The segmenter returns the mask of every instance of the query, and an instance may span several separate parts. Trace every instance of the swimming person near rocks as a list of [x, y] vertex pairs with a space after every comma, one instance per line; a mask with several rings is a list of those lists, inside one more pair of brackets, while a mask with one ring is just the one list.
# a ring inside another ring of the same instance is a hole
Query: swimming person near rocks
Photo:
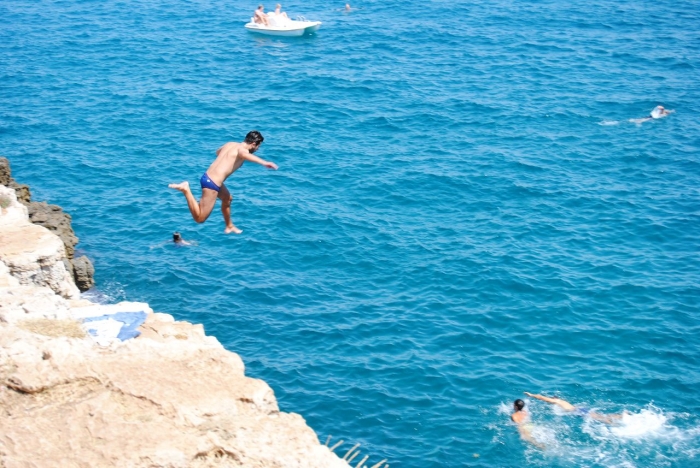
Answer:
[[278, 170], [278, 165], [262, 159], [253, 154], [263, 142], [264, 138], [258, 131], [254, 130], [246, 135], [244, 142], [240, 143], [234, 142], [228, 142], [218, 149], [216, 153], [217, 157], [200, 179], [200, 184], [202, 188], [202, 195], [199, 203], [194, 197], [190, 189], [189, 183], [185, 181], [178, 184], [169, 184], [169, 188], [182, 192], [185, 196], [193, 219], [198, 223], [203, 223], [210, 215], [218, 198], [222, 201], [221, 209], [225, 224], [225, 234], [234, 233], [239, 234], [243, 232], [231, 222], [230, 209], [232, 197], [224, 182], [231, 174], [240, 168], [245, 161], [254, 162], [271, 169]]
[[620, 420], [625, 413], [619, 414], [604, 414], [593, 411], [586, 407], [575, 406], [562, 399], [554, 397], [548, 397], [537, 394], [532, 394], [528, 392], [524, 392], [524, 394], [532, 398], [540, 400], [557, 406], [567, 412], [577, 415], [590, 418], [607, 424], [614, 424]]
[[188, 246], [192, 245], [192, 243], [188, 241], [184, 240], [179, 232], [174, 232], [173, 235], [173, 243], [179, 246]]
[[532, 444], [541, 449], [545, 449], [545, 446], [539, 442], [533, 437], [532, 432], [534, 426], [530, 421], [529, 413], [524, 409], [525, 405], [524, 401], [520, 399], [516, 399], [513, 404], [514, 408], [514, 412], [511, 416], [511, 420], [516, 423], [520, 435], [523, 440]]

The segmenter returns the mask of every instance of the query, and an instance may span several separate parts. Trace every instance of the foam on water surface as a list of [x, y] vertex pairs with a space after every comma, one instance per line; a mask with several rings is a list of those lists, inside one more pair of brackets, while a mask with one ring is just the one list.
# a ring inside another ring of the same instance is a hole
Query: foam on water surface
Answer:
[[[550, 414], [535, 414], [531, 421], [531, 433], [537, 442], [543, 445], [544, 450], [528, 444], [526, 450], [528, 461], [534, 466], [599, 466], [616, 467], [675, 466], [677, 460], [682, 459], [690, 463], [698, 453], [697, 445], [700, 440], [700, 426], [681, 428], [673, 423], [674, 418], [653, 405], [648, 406], [636, 412], [624, 411], [619, 421], [613, 424], [606, 424], [589, 417], [582, 417], [553, 409]], [[513, 412], [507, 404], [501, 402], [497, 411], [504, 416]], [[686, 414], [679, 417], [681, 423], [690, 416]]]
[[667, 418], [660, 412], [655, 412], [651, 410], [643, 410], [636, 414], [627, 413], [622, 416], [619, 424], [610, 428], [610, 432], [618, 437], [636, 439], [650, 437], [648, 438], [662, 437], [670, 434], [669, 431], [676, 435], [674, 428], [667, 425]]

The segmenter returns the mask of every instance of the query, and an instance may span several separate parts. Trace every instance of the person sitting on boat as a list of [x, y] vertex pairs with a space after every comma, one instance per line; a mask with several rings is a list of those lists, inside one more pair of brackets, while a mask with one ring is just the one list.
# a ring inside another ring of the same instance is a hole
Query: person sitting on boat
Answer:
[[288, 16], [286, 12], [281, 11], [281, 4], [277, 3], [279, 4], [276, 4], [275, 14], [278, 18], [281, 17], [288, 18]]
[[266, 15], [264, 11], [264, 7], [262, 4], [255, 10], [253, 19], [255, 23], [262, 24], [268, 26], [270, 25], [267, 14]]
[[288, 16], [286, 12], [281, 12], [281, 5], [277, 3], [275, 11], [267, 14], [270, 26], [274, 26], [281, 27], [288, 25], [291, 21]]

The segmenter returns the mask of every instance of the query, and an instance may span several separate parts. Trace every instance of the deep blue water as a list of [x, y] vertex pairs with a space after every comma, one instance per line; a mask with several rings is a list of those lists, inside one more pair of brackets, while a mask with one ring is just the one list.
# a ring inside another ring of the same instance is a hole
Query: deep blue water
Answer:
[[[281, 410], [301, 413], [324, 442], [328, 435], [361, 445], [371, 464], [388, 457], [392, 467], [700, 467], [700, 9], [695, 1], [587, 2], [431, 2], [363, 1], [353, 13], [342, 13], [343, 2], [284, 3], [286, 11], [324, 22], [318, 35], [296, 39], [270, 39], [250, 34], [242, 28], [257, 4], [233, 1], [79, 1], [11, 0], [0, 3], [0, 154], [10, 158], [16, 179], [32, 186], [34, 199], [59, 204], [72, 215], [82, 251], [95, 261], [98, 293], [111, 301], [140, 300], [179, 319], [197, 322], [245, 360], [248, 375], [266, 380], [277, 394]], [[249, 163], [226, 182], [234, 195], [233, 218], [244, 234], [225, 237], [218, 207], [203, 226], [193, 223], [183, 197], [166, 186], [187, 179], [194, 187], [219, 146], [256, 128], [267, 138], [258, 155], [280, 165], [276, 172]], [[549, 447], [542, 452], [523, 443], [509, 418], [510, 404], [525, 391], [556, 395], [600, 411], [631, 411], [623, 426], [609, 426], [557, 412], [543, 402], [529, 402], [537, 437]], [[636, 125], [628, 120], [644, 116], [659, 103], [676, 112], [667, 118]], [[180, 249], [164, 244], [176, 229], [198, 246]]]

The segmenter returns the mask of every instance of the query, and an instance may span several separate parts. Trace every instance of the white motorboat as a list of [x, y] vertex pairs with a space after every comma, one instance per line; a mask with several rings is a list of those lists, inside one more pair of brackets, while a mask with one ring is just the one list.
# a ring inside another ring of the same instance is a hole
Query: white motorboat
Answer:
[[267, 14], [270, 25], [266, 25], [254, 22], [253, 18], [244, 27], [252, 32], [269, 35], [276, 36], [292, 37], [315, 33], [320, 27], [321, 21], [309, 21], [302, 17], [298, 17], [297, 20], [292, 20], [284, 16], [275, 15], [273, 11]]

